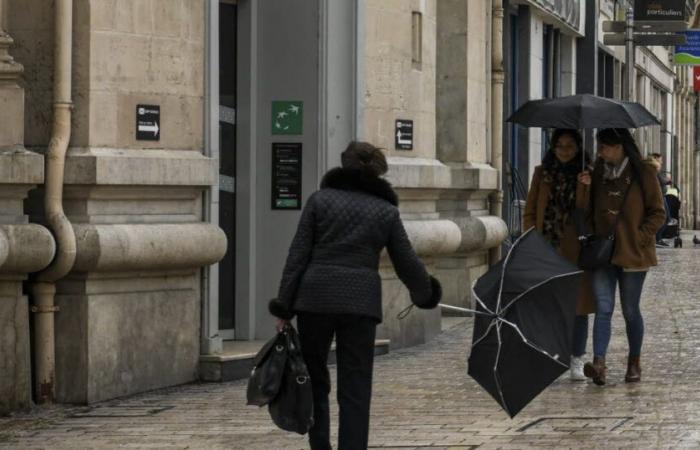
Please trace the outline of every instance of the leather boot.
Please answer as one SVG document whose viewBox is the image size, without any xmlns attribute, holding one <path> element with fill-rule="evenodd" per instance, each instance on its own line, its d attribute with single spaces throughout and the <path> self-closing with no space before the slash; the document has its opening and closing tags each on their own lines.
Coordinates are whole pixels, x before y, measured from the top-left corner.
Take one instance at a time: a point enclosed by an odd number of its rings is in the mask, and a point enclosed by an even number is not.
<svg viewBox="0 0 700 450">
<path fill-rule="evenodd" d="M 641 376 L 640 357 L 629 357 L 628 360 L 627 373 L 626 371 L 625 380 L 627 382 L 637 382 L 641 381 Z"/>
<path fill-rule="evenodd" d="M 584 373 L 586 377 L 591 378 L 593 382 L 597 385 L 605 385 L 606 381 L 606 374 L 605 357 L 594 357 L 593 363 L 587 362 L 584 366 Z"/>
</svg>

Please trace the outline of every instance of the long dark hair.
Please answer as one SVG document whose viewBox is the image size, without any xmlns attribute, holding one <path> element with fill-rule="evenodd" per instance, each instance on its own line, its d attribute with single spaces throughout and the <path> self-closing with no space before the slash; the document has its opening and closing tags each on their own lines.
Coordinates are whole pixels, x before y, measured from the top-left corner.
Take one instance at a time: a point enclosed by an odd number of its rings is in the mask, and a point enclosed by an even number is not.
<svg viewBox="0 0 700 450">
<path fill-rule="evenodd" d="M 577 147 L 577 154 L 572 160 L 572 162 L 580 161 L 581 156 L 581 152 L 584 152 L 584 156 L 587 166 L 590 162 L 590 158 L 583 148 L 583 141 L 581 133 L 575 129 L 566 129 L 558 128 L 553 131 L 549 144 L 549 148 L 543 159 L 543 165 L 545 168 L 549 168 L 553 167 L 556 161 L 555 148 L 560 138 L 565 135 L 571 137 L 574 141 Z"/>
<path fill-rule="evenodd" d="M 597 141 L 606 145 L 622 145 L 625 156 L 629 159 L 629 163 L 631 167 L 633 178 L 642 186 L 643 163 L 641 153 L 632 135 L 628 129 L 624 128 L 610 128 L 600 130 L 597 134 Z M 599 164 L 603 164 L 602 160 Z"/>
</svg>

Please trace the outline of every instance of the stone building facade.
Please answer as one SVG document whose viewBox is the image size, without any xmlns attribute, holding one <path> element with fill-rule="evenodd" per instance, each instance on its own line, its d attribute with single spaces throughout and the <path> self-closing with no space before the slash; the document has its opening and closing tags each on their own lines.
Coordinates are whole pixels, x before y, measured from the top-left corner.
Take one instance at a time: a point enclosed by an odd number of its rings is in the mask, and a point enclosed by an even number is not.
<svg viewBox="0 0 700 450">
<path fill-rule="evenodd" d="M 0 0 L 0 72 L 0 322 L 0 412 L 26 408 L 34 401 L 89 403 L 198 379 L 201 361 L 224 360 L 244 344 L 253 347 L 274 333 L 266 302 L 273 297 L 301 208 L 327 169 L 339 165 L 341 152 L 351 139 L 368 140 L 386 148 L 391 167 L 388 176 L 401 196 L 401 212 L 412 241 L 432 272 L 443 280 L 446 304 L 471 305 L 470 285 L 497 256 L 507 230 L 500 216 L 500 152 L 493 139 L 501 133 L 499 98 L 503 75 L 499 61 L 501 8 L 500 1 L 434 0 L 312 0 L 303 2 L 234 0 Z M 395 315 L 410 302 L 387 259 L 382 261 L 385 319 L 378 333 L 396 348 L 424 342 L 440 331 L 440 310 L 414 312 L 401 322 Z M 66 220 L 57 222 L 49 199 L 56 199 L 46 174 L 55 172 L 54 151 L 70 131 L 59 195 Z M 279 179 L 280 150 L 291 148 L 301 156 L 285 167 L 295 176 Z M 397 121 L 413 124 L 410 145 L 397 145 Z M 68 260 L 66 275 L 48 279 L 46 267 Z M 48 286 L 50 305 L 36 302 L 36 285 Z M 299 190 L 277 203 L 283 183 L 295 183 Z M 299 114 L 297 123 L 279 124 L 280 112 Z M 38 327 L 49 346 L 29 344 Z M 158 111 L 156 122 L 145 122 L 145 115 Z M 67 69 L 68 98 L 56 94 L 66 87 Z M 71 121 L 54 122 L 59 114 Z"/>
</svg>

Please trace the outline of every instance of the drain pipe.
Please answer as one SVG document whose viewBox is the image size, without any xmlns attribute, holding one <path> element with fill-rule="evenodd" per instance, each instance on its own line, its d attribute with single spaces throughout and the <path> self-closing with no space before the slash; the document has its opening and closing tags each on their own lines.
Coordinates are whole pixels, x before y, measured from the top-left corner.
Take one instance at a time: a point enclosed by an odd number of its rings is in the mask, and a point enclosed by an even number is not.
<svg viewBox="0 0 700 450">
<path fill-rule="evenodd" d="M 65 159 L 70 139 L 71 127 L 72 21 L 72 0 L 56 0 L 55 7 L 54 94 L 52 134 L 45 159 L 45 191 L 44 206 L 47 223 L 55 238 L 57 248 L 56 257 L 48 268 L 38 274 L 35 282 L 32 286 L 35 335 L 35 389 L 37 403 L 53 403 L 55 396 L 54 376 L 55 370 L 54 314 L 57 310 L 54 301 L 56 289 L 55 282 L 68 274 L 73 266 L 76 258 L 76 240 L 72 225 L 64 214 L 62 202 Z"/>
<path fill-rule="evenodd" d="M 505 77 L 503 58 L 503 23 L 504 15 L 503 0 L 492 0 L 491 49 L 491 75 L 492 79 L 491 106 L 492 110 L 491 123 L 491 164 L 497 171 L 497 188 L 490 196 L 490 214 L 503 219 L 502 163 L 503 121 L 503 93 Z M 495 265 L 501 258 L 501 244 L 489 250 L 489 265 Z"/>
</svg>

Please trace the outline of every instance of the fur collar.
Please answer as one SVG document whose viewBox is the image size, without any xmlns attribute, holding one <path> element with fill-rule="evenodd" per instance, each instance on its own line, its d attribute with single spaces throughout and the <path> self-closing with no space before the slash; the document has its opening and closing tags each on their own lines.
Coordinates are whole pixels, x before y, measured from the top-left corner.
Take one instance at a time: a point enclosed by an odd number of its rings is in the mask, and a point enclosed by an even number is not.
<svg viewBox="0 0 700 450">
<path fill-rule="evenodd" d="M 398 196 L 392 188 L 390 183 L 382 178 L 365 176 L 359 171 L 348 169 L 338 167 L 330 170 L 324 176 L 321 182 L 321 189 L 329 188 L 342 190 L 357 191 L 362 191 L 383 199 L 395 206 L 398 206 Z"/>
</svg>

